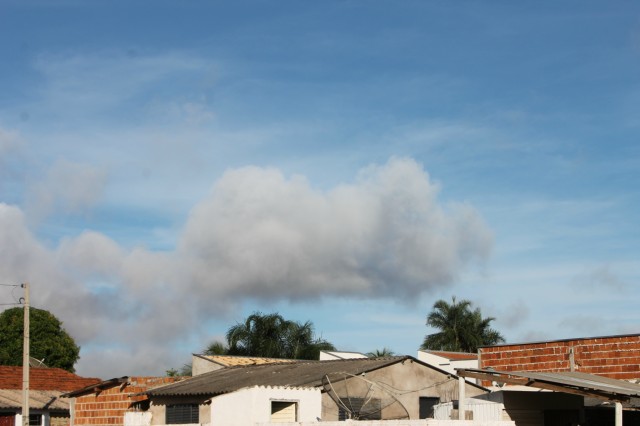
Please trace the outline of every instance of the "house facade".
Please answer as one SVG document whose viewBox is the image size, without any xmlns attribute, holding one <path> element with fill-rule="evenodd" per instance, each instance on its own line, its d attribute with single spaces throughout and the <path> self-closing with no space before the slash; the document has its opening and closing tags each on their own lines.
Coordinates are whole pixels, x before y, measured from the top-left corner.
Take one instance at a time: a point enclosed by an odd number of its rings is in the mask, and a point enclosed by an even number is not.
<svg viewBox="0 0 640 426">
<path fill-rule="evenodd" d="M 192 377 L 184 381 L 145 392 L 151 401 L 149 425 L 210 423 L 214 425 L 227 423 L 230 418 L 244 411 L 248 419 L 269 419 L 275 423 L 274 414 L 286 416 L 289 421 L 335 421 L 351 419 L 364 420 L 418 419 L 432 417 L 432 407 L 438 403 L 458 399 L 459 383 L 458 377 L 413 358 L 403 357 L 352 359 L 329 361 L 310 361 L 231 367 Z M 481 395 L 487 390 L 472 383 L 464 383 L 464 389 L 467 396 Z"/>
<path fill-rule="evenodd" d="M 84 387 L 78 387 L 72 391 L 62 395 L 68 403 L 71 416 L 70 426 L 113 426 L 124 425 L 126 412 L 141 412 L 149 406 L 146 396 L 139 394 L 152 388 L 183 380 L 183 377 L 133 377 L 125 376 L 95 383 Z"/>
</svg>

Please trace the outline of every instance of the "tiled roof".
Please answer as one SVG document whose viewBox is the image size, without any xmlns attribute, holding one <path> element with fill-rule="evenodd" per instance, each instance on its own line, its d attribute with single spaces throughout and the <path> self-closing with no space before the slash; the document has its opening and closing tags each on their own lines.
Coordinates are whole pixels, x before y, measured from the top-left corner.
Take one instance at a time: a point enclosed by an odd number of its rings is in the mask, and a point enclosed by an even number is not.
<svg viewBox="0 0 640 426">
<path fill-rule="evenodd" d="M 429 350 L 425 352 L 445 358 L 452 360 L 478 360 L 478 355 L 474 353 L 455 352 L 449 351 L 443 351 Z"/>
<path fill-rule="evenodd" d="M 31 409 L 46 410 L 54 410 L 69 411 L 69 405 L 66 401 L 59 399 L 60 391 L 47 391 L 29 390 L 29 406 Z M 0 409 L 18 409 L 22 407 L 22 401 L 23 399 L 22 390 L 14 389 L 0 389 Z"/>
<path fill-rule="evenodd" d="M 101 382 L 100 378 L 87 378 L 79 376 L 62 369 L 56 368 L 30 368 L 29 388 L 33 390 L 42 390 L 71 391 L 88 386 L 92 384 Z M 22 389 L 23 381 L 23 373 L 22 366 L 0 366 L 0 389 Z"/>
<path fill-rule="evenodd" d="M 200 355 L 201 357 L 226 367 L 239 366 L 258 365 L 278 363 L 290 363 L 297 362 L 299 360 L 258 357 L 239 356 L 217 355 Z"/>
</svg>

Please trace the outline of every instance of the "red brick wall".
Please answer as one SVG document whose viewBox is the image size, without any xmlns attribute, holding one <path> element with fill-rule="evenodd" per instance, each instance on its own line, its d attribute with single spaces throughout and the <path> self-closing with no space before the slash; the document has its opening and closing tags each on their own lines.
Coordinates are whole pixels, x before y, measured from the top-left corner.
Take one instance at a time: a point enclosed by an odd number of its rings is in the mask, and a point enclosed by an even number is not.
<svg viewBox="0 0 640 426">
<path fill-rule="evenodd" d="M 570 371 L 570 348 L 573 348 L 575 371 L 595 374 L 617 379 L 628 380 L 640 379 L 640 335 L 627 335 L 625 336 L 615 336 L 566 340 L 557 341 L 484 347 L 479 349 L 479 368 L 486 368 L 491 367 L 498 371 L 522 371 L 545 372 Z"/>
<path fill-rule="evenodd" d="M 147 399 L 143 396 L 134 396 L 134 394 L 165 384 L 172 383 L 183 378 L 169 377 L 130 377 L 127 382 L 106 390 L 93 394 L 82 396 L 75 399 L 73 419 L 73 426 L 89 425 L 94 426 L 101 426 L 124 425 L 124 413 L 129 411 L 133 403 Z"/>
<path fill-rule="evenodd" d="M 53 368 L 31 367 L 29 370 L 29 388 L 33 390 L 55 390 L 68 392 L 101 382 L 103 379 L 95 378 L 88 378 L 82 377 L 58 368 Z M 0 366 L 0 389 L 22 389 L 23 381 L 23 373 L 22 366 Z"/>
</svg>

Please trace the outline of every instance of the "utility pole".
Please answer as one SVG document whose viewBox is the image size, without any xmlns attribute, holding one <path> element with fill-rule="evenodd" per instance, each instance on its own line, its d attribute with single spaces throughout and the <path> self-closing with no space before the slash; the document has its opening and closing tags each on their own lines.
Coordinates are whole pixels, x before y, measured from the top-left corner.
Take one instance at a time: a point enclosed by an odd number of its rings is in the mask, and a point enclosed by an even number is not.
<svg viewBox="0 0 640 426">
<path fill-rule="evenodd" d="M 22 418 L 22 426 L 29 426 L 29 374 L 30 368 L 29 362 L 30 356 L 29 352 L 30 344 L 30 339 L 29 308 L 29 287 L 28 283 L 24 283 L 20 286 L 24 288 L 24 327 L 23 350 L 23 395 Z"/>
</svg>

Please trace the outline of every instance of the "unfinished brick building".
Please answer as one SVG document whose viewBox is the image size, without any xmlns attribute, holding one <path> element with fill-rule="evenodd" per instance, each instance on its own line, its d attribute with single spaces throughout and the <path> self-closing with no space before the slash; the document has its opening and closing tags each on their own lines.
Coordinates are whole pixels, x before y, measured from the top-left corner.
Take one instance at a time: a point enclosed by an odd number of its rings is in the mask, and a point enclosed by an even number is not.
<svg viewBox="0 0 640 426">
<path fill-rule="evenodd" d="M 540 342 L 516 344 L 506 344 L 479 348 L 479 367 L 483 369 L 492 368 L 498 371 L 520 371 L 543 372 L 578 371 L 623 380 L 640 380 L 640 334 L 610 336 L 567 339 Z"/>
<path fill-rule="evenodd" d="M 71 426 L 105 426 L 124 425 L 125 413 L 134 411 L 147 400 L 146 396 L 136 395 L 150 389 L 184 379 L 183 377 L 123 377 L 108 380 L 62 395 L 71 399 L 70 407 L 71 413 Z"/>
</svg>

